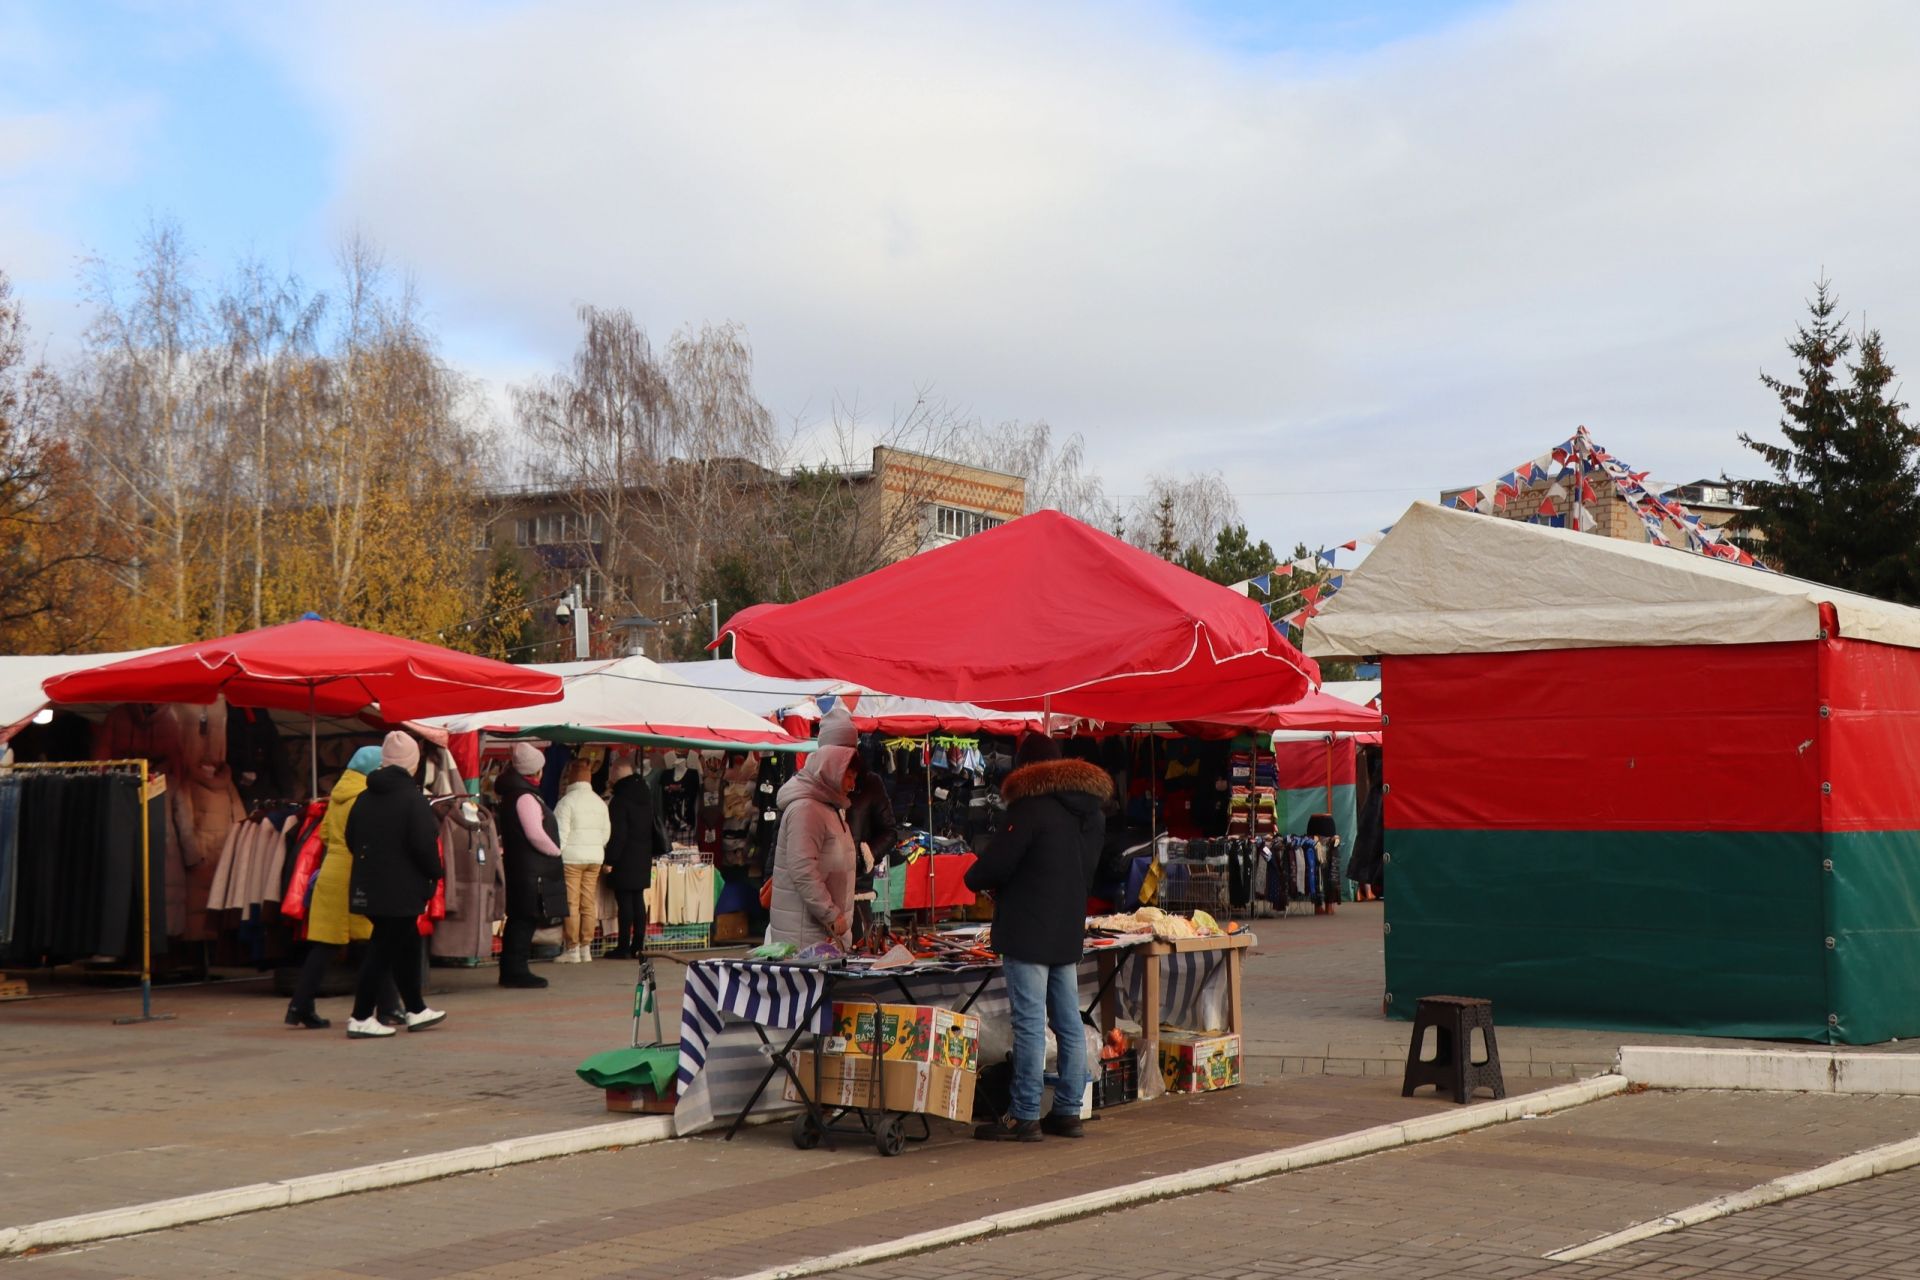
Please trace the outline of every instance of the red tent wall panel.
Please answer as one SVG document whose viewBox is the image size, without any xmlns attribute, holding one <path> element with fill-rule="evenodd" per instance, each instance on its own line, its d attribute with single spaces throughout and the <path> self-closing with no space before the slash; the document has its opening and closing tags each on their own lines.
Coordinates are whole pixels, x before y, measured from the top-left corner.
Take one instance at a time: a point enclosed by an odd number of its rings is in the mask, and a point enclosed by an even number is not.
<svg viewBox="0 0 1920 1280">
<path fill-rule="evenodd" d="M 1827 781 L 1832 782 L 1824 826 L 1831 831 L 1875 831 L 1920 830 L 1920 651 L 1841 638 L 1822 643 L 1822 700 L 1829 708 Z"/>
<path fill-rule="evenodd" d="M 1389 829 L 1561 831 L 1818 831 L 1821 769 L 1817 644 L 1627 648 L 1384 658 L 1383 673 L 1389 696 L 1386 819 Z"/>
<path fill-rule="evenodd" d="M 1280 790 L 1304 790 L 1329 786 L 1329 746 L 1324 742 L 1301 742 L 1276 743 L 1273 749 L 1277 786 Z M 1355 750 L 1350 740 L 1335 741 L 1331 750 L 1331 786 L 1352 786 L 1355 782 Z"/>
</svg>

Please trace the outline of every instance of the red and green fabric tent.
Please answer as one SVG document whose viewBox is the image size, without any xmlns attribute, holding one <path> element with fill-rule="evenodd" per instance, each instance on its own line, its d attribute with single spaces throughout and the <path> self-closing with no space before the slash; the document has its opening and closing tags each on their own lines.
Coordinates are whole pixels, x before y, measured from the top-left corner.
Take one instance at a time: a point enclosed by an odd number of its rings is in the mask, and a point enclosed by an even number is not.
<svg viewBox="0 0 1920 1280">
<path fill-rule="evenodd" d="M 1416 504 L 1307 629 L 1307 648 L 1321 657 L 1380 657 L 1386 701 L 1386 986 L 1392 1015 L 1409 1018 L 1419 996 L 1445 993 L 1491 997 L 1501 1018 L 1533 1023 L 1868 1044 L 1920 1033 L 1920 611 L 1684 552 Z"/>
</svg>

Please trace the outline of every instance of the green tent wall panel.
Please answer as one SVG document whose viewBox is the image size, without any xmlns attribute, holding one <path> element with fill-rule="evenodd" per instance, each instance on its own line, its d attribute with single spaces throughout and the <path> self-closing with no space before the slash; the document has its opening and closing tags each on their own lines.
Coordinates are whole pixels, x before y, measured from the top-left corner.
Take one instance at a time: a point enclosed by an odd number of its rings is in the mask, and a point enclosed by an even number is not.
<svg viewBox="0 0 1920 1280">
<path fill-rule="evenodd" d="M 1499 1019 L 1538 1025 L 1629 1028 L 1674 1033 L 1814 1039 L 1827 1036 L 1828 1000 L 1821 887 L 1822 844 L 1818 833 L 1401 831 L 1390 836 L 1385 948 L 1389 1014 L 1408 1019 L 1422 995 L 1457 994 L 1491 998 Z"/>
</svg>

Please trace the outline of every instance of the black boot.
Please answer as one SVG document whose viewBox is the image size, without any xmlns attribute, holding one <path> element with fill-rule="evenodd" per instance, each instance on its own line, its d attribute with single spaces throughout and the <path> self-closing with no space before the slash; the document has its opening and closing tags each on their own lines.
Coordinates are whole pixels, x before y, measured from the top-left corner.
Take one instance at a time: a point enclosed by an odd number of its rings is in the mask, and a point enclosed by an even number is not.
<svg viewBox="0 0 1920 1280">
<path fill-rule="evenodd" d="M 974 1135 L 977 1140 L 995 1141 L 1040 1142 L 1043 1138 L 1041 1121 L 1035 1120 L 1016 1120 L 1009 1116 L 997 1122 L 976 1127 Z"/>
<path fill-rule="evenodd" d="M 1051 1113 L 1040 1122 L 1042 1132 L 1048 1136 L 1077 1139 L 1085 1137 L 1084 1121 L 1076 1116 Z"/>
<path fill-rule="evenodd" d="M 285 1026 L 303 1029 L 325 1029 L 331 1026 L 330 1020 L 319 1016 L 310 1006 L 303 1009 L 298 1003 L 290 1003 L 285 1016 Z"/>
<path fill-rule="evenodd" d="M 499 985 L 504 988 L 527 989 L 543 989 L 549 987 L 549 982 L 546 978 L 531 974 L 530 972 L 513 974 L 503 971 L 499 979 Z"/>
</svg>

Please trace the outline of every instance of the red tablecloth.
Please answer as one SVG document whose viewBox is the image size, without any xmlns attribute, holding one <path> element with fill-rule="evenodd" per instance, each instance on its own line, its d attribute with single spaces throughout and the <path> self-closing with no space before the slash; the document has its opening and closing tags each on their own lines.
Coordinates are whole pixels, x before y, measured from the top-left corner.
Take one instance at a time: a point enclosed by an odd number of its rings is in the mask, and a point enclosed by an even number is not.
<svg viewBox="0 0 1920 1280">
<path fill-rule="evenodd" d="M 964 883 L 965 874 L 977 860 L 973 853 L 932 855 L 935 902 L 931 905 L 938 907 L 969 906 L 975 902 L 976 896 Z M 902 907 L 909 910 L 928 908 L 929 884 L 926 864 L 927 857 L 923 856 L 904 868 Z"/>
</svg>

